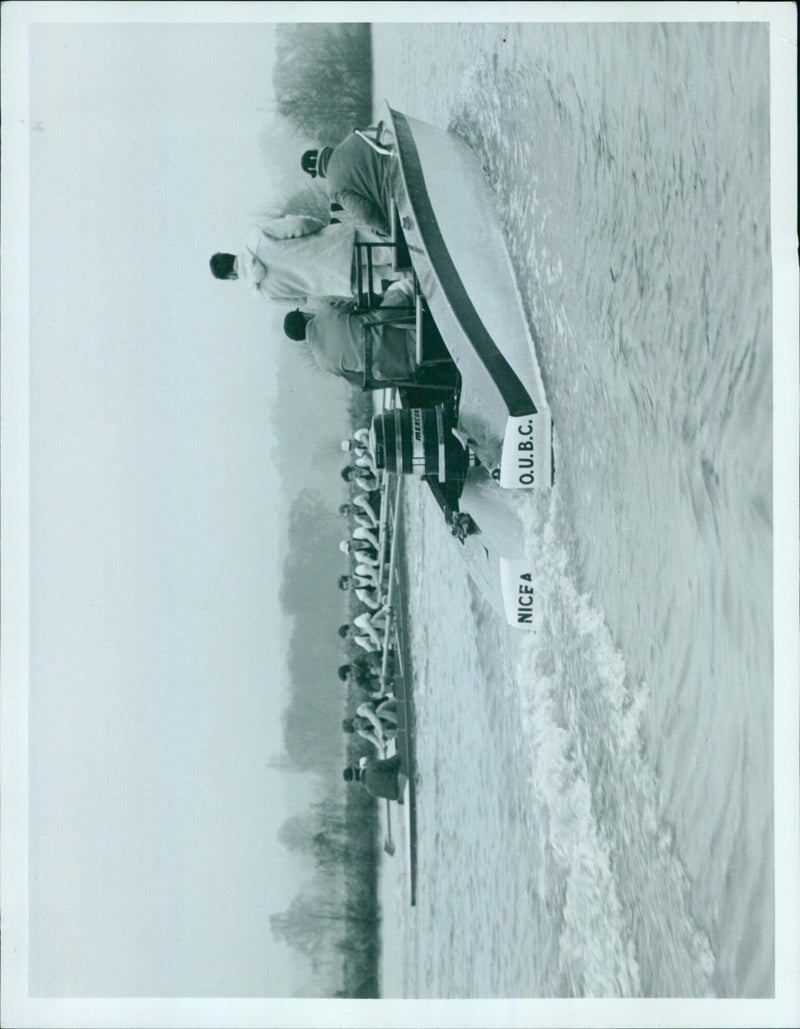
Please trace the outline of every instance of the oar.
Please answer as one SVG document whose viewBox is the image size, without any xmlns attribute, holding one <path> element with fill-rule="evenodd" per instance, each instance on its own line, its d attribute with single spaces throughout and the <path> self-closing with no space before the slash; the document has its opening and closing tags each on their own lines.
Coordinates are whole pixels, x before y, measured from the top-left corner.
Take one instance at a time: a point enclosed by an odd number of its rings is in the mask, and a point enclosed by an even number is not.
<svg viewBox="0 0 800 1029">
<path fill-rule="evenodd" d="M 389 856 L 393 856 L 396 850 L 396 847 L 392 837 L 391 816 L 391 809 L 390 802 L 387 798 L 386 803 L 387 827 L 387 836 L 384 845 L 384 850 Z"/>
<path fill-rule="evenodd" d="M 400 503 L 400 499 L 403 482 L 403 476 L 398 474 L 397 478 L 393 509 L 392 535 L 390 548 L 389 577 L 385 607 L 387 619 L 383 647 L 382 664 L 380 678 L 381 690 L 385 692 L 386 681 L 388 668 L 389 646 L 389 641 L 393 623 L 394 613 L 392 601 L 393 595 L 397 540 L 398 535 L 396 531 Z"/>
<path fill-rule="evenodd" d="M 385 567 L 386 539 L 388 524 L 388 476 L 385 470 L 381 470 L 380 484 L 381 508 L 378 531 L 379 531 L 379 561 L 377 581 L 377 592 L 379 600 L 383 600 L 383 575 Z"/>
<path fill-rule="evenodd" d="M 387 797 L 386 802 L 387 832 L 384 844 L 384 850 L 389 856 L 393 856 L 396 850 L 395 844 L 392 837 L 391 814 L 391 808 L 389 799 Z M 384 744 L 380 748 L 381 759 L 386 757 L 386 748 Z"/>
<path fill-rule="evenodd" d="M 379 598 L 383 600 L 383 575 L 385 567 L 386 543 L 386 535 L 388 527 L 389 508 L 388 497 L 388 486 L 389 480 L 388 473 L 382 468 L 380 477 L 381 511 L 379 522 L 379 555 L 378 592 Z M 382 400 L 382 410 L 385 410 L 385 393 Z M 394 391 L 391 395 L 392 407 L 394 406 Z"/>
</svg>

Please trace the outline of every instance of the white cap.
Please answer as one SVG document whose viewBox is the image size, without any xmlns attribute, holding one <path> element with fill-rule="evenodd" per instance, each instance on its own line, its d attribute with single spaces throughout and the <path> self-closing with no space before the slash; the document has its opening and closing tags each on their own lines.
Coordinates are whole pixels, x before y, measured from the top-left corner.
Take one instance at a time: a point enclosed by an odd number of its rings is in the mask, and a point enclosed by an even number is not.
<svg viewBox="0 0 800 1029">
<path fill-rule="evenodd" d="M 348 554 L 350 550 L 350 541 L 346 540 L 342 540 L 339 545 L 339 548 L 342 553 Z"/>
<path fill-rule="evenodd" d="M 345 452 L 349 452 L 352 448 L 352 444 L 351 440 L 347 439 L 341 442 L 341 450 Z"/>
</svg>

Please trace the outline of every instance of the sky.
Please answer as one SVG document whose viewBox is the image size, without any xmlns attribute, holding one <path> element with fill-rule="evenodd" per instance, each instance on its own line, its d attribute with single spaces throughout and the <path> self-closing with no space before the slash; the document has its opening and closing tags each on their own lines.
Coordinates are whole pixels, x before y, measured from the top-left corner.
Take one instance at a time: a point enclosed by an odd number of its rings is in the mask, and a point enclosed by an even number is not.
<svg viewBox="0 0 800 1029">
<path fill-rule="evenodd" d="M 270 935 L 269 913 L 286 909 L 298 877 L 275 835 L 296 797 L 306 796 L 309 782 L 269 767 L 282 748 L 280 712 L 286 704 L 285 631 L 277 601 L 287 511 L 280 503 L 270 411 L 275 392 L 276 315 L 239 284 L 214 281 L 207 260 L 216 249 L 236 251 L 287 157 L 265 155 L 259 140 L 270 114 L 274 27 L 267 25 L 40 24 L 32 26 L 30 53 L 30 984 L 32 995 L 285 996 L 298 961 Z"/>
</svg>

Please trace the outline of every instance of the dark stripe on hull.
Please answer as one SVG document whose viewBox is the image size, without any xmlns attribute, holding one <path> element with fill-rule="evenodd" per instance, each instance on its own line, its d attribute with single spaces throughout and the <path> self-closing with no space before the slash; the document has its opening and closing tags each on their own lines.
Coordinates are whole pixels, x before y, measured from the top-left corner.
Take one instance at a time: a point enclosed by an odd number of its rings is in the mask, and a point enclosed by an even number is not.
<svg viewBox="0 0 800 1029">
<path fill-rule="evenodd" d="M 399 112 L 392 111 L 397 140 L 410 201 L 413 194 L 413 206 L 428 255 L 443 285 L 451 309 L 498 389 L 511 415 L 518 416 L 535 413 L 537 409 L 523 384 L 495 343 L 479 316 L 456 269 L 443 237 L 427 191 L 417 148 L 405 116 Z"/>
</svg>

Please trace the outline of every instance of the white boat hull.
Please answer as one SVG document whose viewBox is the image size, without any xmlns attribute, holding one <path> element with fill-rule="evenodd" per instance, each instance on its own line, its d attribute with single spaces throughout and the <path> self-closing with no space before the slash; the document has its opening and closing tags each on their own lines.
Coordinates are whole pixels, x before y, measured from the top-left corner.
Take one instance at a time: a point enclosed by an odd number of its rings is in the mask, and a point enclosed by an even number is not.
<svg viewBox="0 0 800 1029">
<path fill-rule="evenodd" d="M 473 440 L 480 459 L 505 488 L 529 488 L 552 485 L 552 424 L 532 341 L 491 193 L 475 155 L 457 137 L 386 107 L 381 111 L 385 130 L 381 140 L 392 148 L 396 161 L 393 189 L 401 226 L 421 288 L 437 326 L 460 372 L 463 380 L 458 425 Z"/>
</svg>

